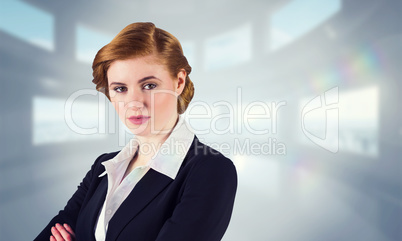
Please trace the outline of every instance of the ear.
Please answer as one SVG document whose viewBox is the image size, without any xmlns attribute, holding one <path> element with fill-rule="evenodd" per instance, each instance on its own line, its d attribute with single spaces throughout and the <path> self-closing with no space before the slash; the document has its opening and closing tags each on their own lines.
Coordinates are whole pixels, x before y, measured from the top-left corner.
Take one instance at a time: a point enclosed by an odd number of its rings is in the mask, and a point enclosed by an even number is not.
<svg viewBox="0 0 402 241">
<path fill-rule="evenodd" d="M 177 83 L 175 83 L 176 93 L 179 95 L 183 92 L 185 84 L 186 84 L 186 77 L 187 75 L 185 70 L 183 69 L 181 69 L 177 75 Z"/>
</svg>

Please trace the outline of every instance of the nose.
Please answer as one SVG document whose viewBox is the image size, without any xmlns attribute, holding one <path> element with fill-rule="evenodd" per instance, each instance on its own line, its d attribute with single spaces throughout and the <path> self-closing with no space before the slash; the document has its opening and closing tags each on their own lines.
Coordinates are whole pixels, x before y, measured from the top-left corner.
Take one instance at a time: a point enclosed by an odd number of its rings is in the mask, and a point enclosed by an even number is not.
<svg viewBox="0 0 402 241">
<path fill-rule="evenodd" d="M 127 109 L 131 109 L 135 111 L 138 110 L 140 110 L 144 108 L 144 99 L 143 94 L 141 91 L 137 91 L 133 90 L 133 91 L 127 93 L 125 100 L 125 105 Z"/>
<path fill-rule="evenodd" d="M 129 109 L 135 110 L 135 111 L 143 109 L 144 105 L 142 102 L 134 100 L 127 102 L 126 103 L 126 108 Z"/>
</svg>

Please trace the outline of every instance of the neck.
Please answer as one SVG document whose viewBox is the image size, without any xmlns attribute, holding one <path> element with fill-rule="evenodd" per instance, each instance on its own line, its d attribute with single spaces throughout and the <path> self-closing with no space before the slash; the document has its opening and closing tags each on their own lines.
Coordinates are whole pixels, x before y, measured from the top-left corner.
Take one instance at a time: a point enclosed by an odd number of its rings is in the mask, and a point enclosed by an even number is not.
<svg viewBox="0 0 402 241">
<path fill-rule="evenodd" d="M 138 139 L 140 144 L 137 158 L 144 160 L 148 160 L 154 156 L 158 150 L 170 135 L 176 125 L 178 121 L 178 114 L 175 119 L 174 117 L 171 122 L 165 126 L 164 130 L 156 134 L 147 136 L 137 136 Z"/>
</svg>

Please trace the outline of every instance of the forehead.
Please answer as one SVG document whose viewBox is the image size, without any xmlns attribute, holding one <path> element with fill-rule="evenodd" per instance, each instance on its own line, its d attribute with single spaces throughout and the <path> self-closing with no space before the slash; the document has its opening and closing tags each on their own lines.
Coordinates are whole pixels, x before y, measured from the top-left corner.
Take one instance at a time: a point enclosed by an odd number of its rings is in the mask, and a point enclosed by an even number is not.
<svg viewBox="0 0 402 241">
<path fill-rule="evenodd" d="M 126 79 L 139 78 L 143 77 L 147 75 L 161 75 L 163 76 L 169 73 L 168 72 L 166 66 L 160 63 L 156 57 L 152 55 L 149 56 L 139 57 L 122 60 L 116 60 L 112 62 L 108 69 L 107 74 L 108 79 L 112 79 L 116 78 L 121 79 Z"/>
</svg>

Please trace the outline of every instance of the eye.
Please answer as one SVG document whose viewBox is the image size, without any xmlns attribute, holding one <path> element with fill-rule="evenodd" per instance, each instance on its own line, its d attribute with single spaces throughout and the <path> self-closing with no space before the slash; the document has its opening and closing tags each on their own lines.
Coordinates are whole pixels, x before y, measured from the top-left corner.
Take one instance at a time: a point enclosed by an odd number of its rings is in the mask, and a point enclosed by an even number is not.
<svg viewBox="0 0 402 241">
<path fill-rule="evenodd" d="M 127 91 L 127 87 L 121 86 L 117 86 L 119 87 L 115 87 L 113 90 L 119 93 L 121 93 Z"/>
<path fill-rule="evenodd" d="M 151 84 L 146 84 L 142 87 L 145 89 L 150 90 L 156 88 L 156 84 L 150 83 Z"/>
</svg>

